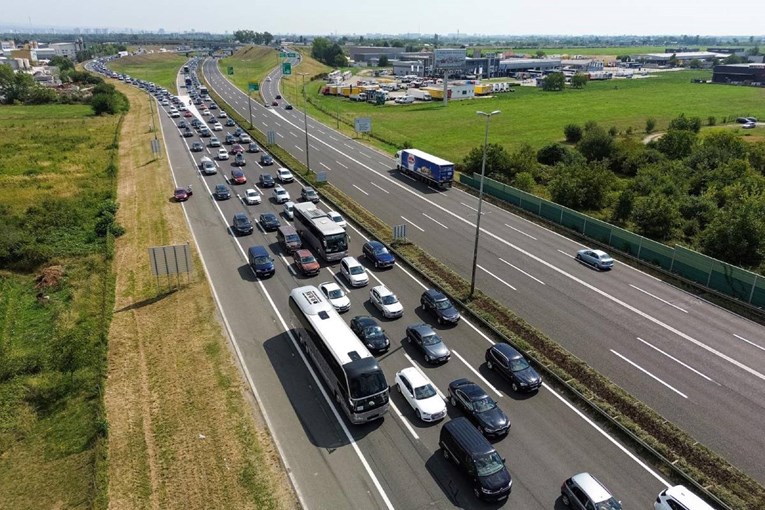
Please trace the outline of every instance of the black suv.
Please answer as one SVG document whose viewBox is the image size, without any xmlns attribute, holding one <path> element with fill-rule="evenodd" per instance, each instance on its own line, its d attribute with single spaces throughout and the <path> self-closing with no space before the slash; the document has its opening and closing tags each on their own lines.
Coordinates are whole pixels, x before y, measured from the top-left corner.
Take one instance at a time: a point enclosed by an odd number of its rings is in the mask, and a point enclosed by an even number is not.
<svg viewBox="0 0 765 510">
<path fill-rule="evenodd" d="M 259 183 L 260 187 L 265 188 L 273 187 L 275 186 L 275 182 L 272 175 L 265 173 L 267 174 L 261 174 L 259 177 Z"/>
<path fill-rule="evenodd" d="M 231 198 L 231 193 L 228 187 L 224 184 L 216 184 L 213 194 L 217 200 L 225 200 Z"/>
<path fill-rule="evenodd" d="M 274 163 L 273 159 L 270 155 L 263 152 L 260 157 L 260 164 L 266 166 L 275 164 Z"/>
<path fill-rule="evenodd" d="M 512 388 L 514 392 L 525 391 L 533 391 L 538 390 L 542 383 L 542 378 L 536 371 L 519 352 L 508 344 L 500 343 L 492 346 L 486 351 L 485 358 L 488 368 L 497 371 L 509 380 Z"/>
<path fill-rule="evenodd" d="M 435 289 L 428 289 L 422 294 L 420 302 L 424 310 L 428 311 L 434 314 L 439 324 L 455 324 L 459 322 L 461 316 L 459 312 L 445 295 Z"/>
</svg>

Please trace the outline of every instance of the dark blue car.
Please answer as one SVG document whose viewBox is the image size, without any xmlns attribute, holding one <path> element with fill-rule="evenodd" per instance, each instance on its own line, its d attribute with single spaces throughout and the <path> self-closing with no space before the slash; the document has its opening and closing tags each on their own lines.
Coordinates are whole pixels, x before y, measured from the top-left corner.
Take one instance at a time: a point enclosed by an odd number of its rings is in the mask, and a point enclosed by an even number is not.
<svg viewBox="0 0 765 510">
<path fill-rule="evenodd" d="M 255 272 L 258 277 L 264 277 L 273 275 L 275 272 L 275 267 L 273 263 L 273 260 L 268 253 L 265 247 L 261 246 L 253 246 L 248 249 L 248 257 L 250 266 Z"/>
<path fill-rule="evenodd" d="M 274 231 L 278 229 L 280 225 L 280 222 L 276 215 L 272 213 L 262 213 L 259 218 L 259 222 L 264 231 Z"/>
<path fill-rule="evenodd" d="M 421 295 L 421 304 L 424 309 L 429 311 L 435 315 L 439 324 L 456 324 L 460 319 L 460 313 L 446 296 L 442 293 L 435 289 L 428 289 Z"/>
<path fill-rule="evenodd" d="M 485 356 L 487 367 L 491 370 L 495 370 L 510 381 L 513 391 L 518 392 L 529 392 L 538 390 L 542 383 L 542 378 L 536 371 L 519 352 L 508 344 L 498 343 L 487 349 Z"/>
<path fill-rule="evenodd" d="M 395 258 L 381 242 L 372 240 L 365 243 L 362 250 L 365 257 L 377 268 L 392 267 L 395 263 Z"/>
</svg>

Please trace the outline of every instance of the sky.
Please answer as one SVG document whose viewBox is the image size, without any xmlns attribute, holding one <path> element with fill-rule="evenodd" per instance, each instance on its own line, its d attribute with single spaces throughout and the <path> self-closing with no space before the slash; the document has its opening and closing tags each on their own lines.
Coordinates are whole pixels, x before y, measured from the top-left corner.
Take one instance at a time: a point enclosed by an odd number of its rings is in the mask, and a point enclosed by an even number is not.
<svg viewBox="0 0 765 510">
<path fill-rule="evenodd" d="M 765 35 L 765 0 L 739 0 L 730 4 L 719 0 L 582 0 L 575 1 L 529 0 L 379 0 L 372 2 L 325 0 L 292 0 L 284 4 L 275 1 L 215 2 L 207 0 L 131 0 L 127 1 L 59 0 L 37 0 L 32 4 L 10 1 L 2 10 L 1 26 L 68 28 L 101 28 L 175 32 L 191 31 L 221 33 L 244 29 L 275 34 L 339 35 L 394 34 L 414 33 L 431 34 L 545 35 Z"/>
</svg>

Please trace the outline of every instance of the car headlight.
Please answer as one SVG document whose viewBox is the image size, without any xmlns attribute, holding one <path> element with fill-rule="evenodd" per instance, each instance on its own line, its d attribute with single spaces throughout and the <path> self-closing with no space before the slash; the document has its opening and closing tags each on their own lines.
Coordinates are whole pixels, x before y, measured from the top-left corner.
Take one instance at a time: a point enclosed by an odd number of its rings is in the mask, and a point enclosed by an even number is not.
<svg viewBox="0 0 765 510">
<path fill-rule="evenodd" d="M 425 420 L 430 419 L 431 415 L 428 413 L 422 412 L 422 411 L 420 412 L 421 418 Z"/>
<path fill-rule="evenodd" d="M 522 387 L 528 386 L 528 383 L 524 382 L 520 382 L 519 385 Z"/>
<path fill-rule="evenodd" d="M 486 494 L 494 493 L 493 492 L 493 491 L 484 487 L 481 487 L 481 491 Z"/>
</svg>

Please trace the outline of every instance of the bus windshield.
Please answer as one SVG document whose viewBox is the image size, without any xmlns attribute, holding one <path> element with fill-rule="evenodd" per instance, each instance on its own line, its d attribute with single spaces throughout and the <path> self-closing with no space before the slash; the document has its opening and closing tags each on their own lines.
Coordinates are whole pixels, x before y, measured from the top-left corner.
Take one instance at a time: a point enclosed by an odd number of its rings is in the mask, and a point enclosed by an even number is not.
<svg viewBox="0 0 765 510">
<path fill-rule="evenodd" d="M 347 250 L 347 236 L 344 232 L 340 233 L 326 236 L 325 241 L 326 245 L 325 248 L 328 253 L 338 252 Z"/>
<path fill-rule="evenodd" d="M 356 399 L 363 398 L 369 396 L 385 391 L 388 387 L 383 374 L 382 370 L 377 370 L 357 375 L 349 381 L 350 397 Z"/>
</svg>

